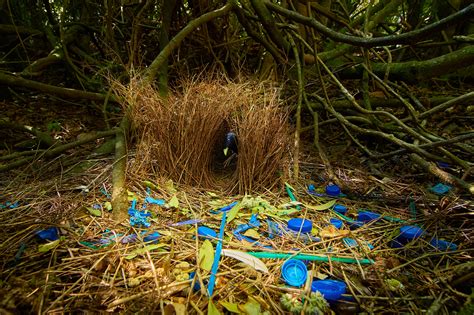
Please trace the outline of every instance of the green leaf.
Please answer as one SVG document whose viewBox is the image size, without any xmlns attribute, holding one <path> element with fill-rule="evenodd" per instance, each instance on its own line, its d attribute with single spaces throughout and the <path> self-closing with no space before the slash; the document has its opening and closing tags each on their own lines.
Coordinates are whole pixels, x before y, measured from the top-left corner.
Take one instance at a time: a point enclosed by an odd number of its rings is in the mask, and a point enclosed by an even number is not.
<svg viewBox="0 0 474 315">
<path fill-rule="evenodd" d="M 218 195 L 215 193 L 211 192 L 207 192 L 207 194 L 213 198 L 218 198 Z"/>
<path fill-rule="evenodd" d="M 250 296 L 249 295 L 248 300 L 245 304 L 240 306 L 240 308 L 246 313 L 244 314 L 253 315 L 260 315 L 261 311 L 261 306 L 255 299 Z"/>
<path fill-rule="evenodd" d="M 38 247 L 38 252 L 43 253 L 45 253 L 55 248 L 59 245 L 60 241 L 60 239 L 57 239 L 57 240 L 44 244 L 40 244 Z"/>
<path fill-rule="evenodd" d="M 318 211 L 330 209 L 336 202 L 336 200 L 332 200 L 324 204 L 315 206 L 307 205 L 303 205 L 307 208 L 313 210 L 318 210 Z"/>
<path fill-rule="evenodd" d="M 91 207 L 86 207 L 86 208 L 91 215 L 99 217 L 103 214 L 102 213 L 100 209 L 95 209 Z"/>
<path fill-rule="evenodd" d="M 207 271 L 210 271 L 212 267 L 214 259 L 214 249 L 212 244 L 209 240 L 205 240 L 201 246 L 199 250 L 199 266 L 203 269 Z"/>
<path fill-rule="evenodd" d="M 225 301 L 219 301 L 219 305 L 220 303 L 226 310 L 230 312 L 235 313 L 241 314 L 242 312 L 240 311 L 237 303 L 232 303 Z"/>
<path fill-rule="evenodd" d="M 221 315 L 221 313 L 217 308 L 216 306 L 211 299 L 210 299 L 208 303 L 207 315 Z"/>
<path fill-rule="evenodd" d="M 155 191 L 158 191 L 159 187 L 157 185 L 150 181 L 146 180 L 144 182 L 143 180 L 143 185 L 144 183 L 145 187 L 149 187 L 151 189 Z"/>
<path fill-rule="evenodd" d="M 151 244 L 149 245 L 144 246 L 146 247 L 136 249 L 131 252 L 130 254 L 125 257 L 125 259 L 129 260 L 134 258 L 138 256 L 139 255 L 143 255 L 147 252 L 150 251 L 167 246 L 167 244 Z"/>
<path fill-rule="evenodd" d="M 112 211 L 112 206 L 111 202 L 108 201 L 104 203 L 104 208 L 108 211 Z"/>
<path fill-rule="evenodd" d="M 173 195 L 173 196 L 169 202 L 168 203 L 169 206 L 171 207 L 178 208 L 179 206 L 179 201 L 176 195 Z"/>
<path fill-rule="evenodd" d="M 241 208 L 241 203 L 239 202 L 233 207 L 229 211 L 227 214 L 227 218 L 226 223 L 227 224 L 233 220 L 237 215 L 239 211 Z"/>
</svg>

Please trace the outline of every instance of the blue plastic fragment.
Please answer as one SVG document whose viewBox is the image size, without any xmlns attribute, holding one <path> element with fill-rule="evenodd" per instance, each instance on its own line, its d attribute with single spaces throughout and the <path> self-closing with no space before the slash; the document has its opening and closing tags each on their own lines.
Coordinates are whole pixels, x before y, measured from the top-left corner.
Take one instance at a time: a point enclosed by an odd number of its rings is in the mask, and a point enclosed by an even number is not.
<svg viewBox="0 0 474 315">
<path fill-rule="evenodd" d="M 8 208 L 13 209 L 19 207 L 19 203 L 18 201 L 13 203 L 9 201 L 8 201 L 6 202 L 4 203 L 6 204 L 0 204 L 0 209 L 3 209 Z"/>
<path fill-rule="evenodd" d="M 441 183 L 439 183 L 434 186 L 430 188 L 431 191 L 438 195 L 443 195 L 447 193 L 451 190 L 452 186 L 443 184 Z"/>
<path fill-rule="evenodd" d="M 402 247 L 413 240 L 418 238 L 424 235 L 425 234 L 424 230 L 420 228 L 417 226 L 410 226 L 406 225 L 408 226 L 402 226 L 400 229 L 400 234 L 393 240 L 391 242 L 390 246 L 393 248 L 400 248 Z"/>
<path fill-rule="evenodd" d="M 380 214 L 369 211 L 359 211 L 358 214 L 358 221 L 364 222 L 368 222 L 376 220 L 380 218 L 381 218 L 381 216 Z"/>
<path fill-rule="evenodd" d="M 121 243 L 123 244 L 132 243 L 136 241 L 137 237 L 137 235 L 135 234 L 132 234 L 128 235 L 122 238 Z"/>
<path fill-rule="evenodd" d="M 147 228 L 151 226 L 151 223 L 149 222 L 149 218 L 151 215 L 151 213 L 143 211 L 135 210 L 131 208 L 128 211 L 128 212 L 130 216 L 130 225 L 136 227 L 143 227 Z"/>
<path fill-rule="evenodd" d="M 93 204 L 92 208 L 95 209 L 101 209 L 102 208 L 100 204 Z"/>
<path fill-rule="evenodd" d="M 449 168 L 451 167 L 449 163 L 444 162 L 440 161 L 435 162 L 437 163 L 438 167 L 443 168 Z"/>
<path fill-rule="evenodd" d="M 307 276 L 307 268 L 305 264 L 301 260 L 293 259 L 286 260 L 281 269 L 282 279 L 289 285 L 297 287 L 300 287 L 305 284 Z"/>
<path fill-rule="evenodd" d="M 329 197 L 330 196 L 336 197 L 340 195 L 341 193 L 340 187 L 334 184 L 326 186 L 326 193 Z"/>
<path fill-rule="evenodd" d="M 343 221 L 339 219 L 335 218 L 330 218 L 330 224 L 331 224 L 338 229 L 342 228 L 343 224 Z"/>
<path fill-rule="evenodd" d="M 339 213 L 344 215 L 345 213 L 346 215 L 347 210 L 348 210 L 346 206 L 339 204 L 335 204 L 333 208 L 333 210 Z"/>
<path fill-rule="evenodd" d="M 106 197 L 110 199 L 111 197 L 111 196 L 104 187 L 101 187 L 100 190 L 100 192 L 106 196 Z"/>
<path fill-rule="evenodd" d="M 238 202 L 236 201 L 234 202 L 233 202 L 230 204 L 219 209 L 221 210 L 218 211 L 222 212 L 225 212 L 230 210 L 236 205 L 237 205 Z"/>
<path fill-rule="evenodd" d="M 157 232 L 155 231 L 150 234 L 146 235 L 143 240 L 145 241 L 143 242 L 149 242 L 153 241 L 156 242 L 161 235 Z"/>
<path fill-rule="evenodd" d="M 205 239 L 210 239 L 210 240 L 218 238 L 217 237 L 217 232 L 210 228 L 205 226 L 199 226 L 197 232 L 199 237 L 201 237 Z"/>
<path fill-rule="evenodd" d="M 324 298 L 330 302 L 336 301 L 340 299 L 342 294 L 346 292 L 347 285 L 343 281 L 328 279 L 323 280 L 313 280 L 311 287 L 312 292 L 319 291 L 324 297 Z"/>
<path fill-rule="evenodd" d="M 53 241 L 59 239 L 58 233 L 58 229 L 55 227 L 50 227 L 50 228 L 38 231 L 35 233 L 40 239 L 45 240 Z"/>
<path fill-rule="evenodd" d="M 358 229 L 358 228 L 362 227 L 365 223 L 361 221 L 356 221 L 352 220 L 354 221 L 347 221 L 349 225 L 349 228 L 352 230 Z"/>
<path fill-rule="evenodd" d="M 196 278 L 196 281 L 194 283 L 193 290 L 195 291 L 199 291 L 201 288 L 201 286 L 198 280 Z M 189 279 L 191 280 L 195 277 L 196 271 L 195 273 L 194 271 L 189 274 Z"/>
<path fill-rule="evenodd" d="M 281 236 L 283 235 L 283 231 L 279 224 L 269 219 L 267 219 L 268 232 L 270 240 L 276 236 Z"/>
<path fill-rule="evenodd" d="M 430 242 L 431 245 L 437 249 L 441 251 L 453 251 L 457 250 L 458 246 L 454 243 L 443 240 L 438 240 L 440 239 L 433 238 Z"/>
<path fill-rule="evenodd" d="M 310 192 L 314 192 L 315 190 L 315 186 L 313 184 L 309 184 L 308 187 L 308 191 Z"/>
<path fill-rule="evenodd" d="M 156 199 L 152 197 L 148 196 L 145 198 L 145 202 L 152 204 L 158 205 L 161 206 L 165 205 L 166 203 L 164 199 Z"/>
<path fill-rule="evenodd" d="M 351 238 L 343 238 L 343 241 L 346 246 L 350 248 L 355 247 L 359 246 L 358 245 L 357 241 Z"/>
</svg>

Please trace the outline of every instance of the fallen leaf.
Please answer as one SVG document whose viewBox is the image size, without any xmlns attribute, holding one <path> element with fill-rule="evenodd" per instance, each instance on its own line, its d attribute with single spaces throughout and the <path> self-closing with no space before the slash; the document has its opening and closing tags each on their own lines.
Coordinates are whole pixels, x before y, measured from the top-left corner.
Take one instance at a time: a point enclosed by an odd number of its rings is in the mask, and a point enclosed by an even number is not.
<svg viewBox="0 0 474 315">
<path fill-rule="evenodd" d="M 244 305 L 239 305 L 239 308 L 247 314 L 250 315 L 260 315 L 261 313 L 261 306 L 255 299 L 250 296 L 249 295 L 248 300 Z"/>
<path fill-rule="evenodd" d="M 199 250 L 199 266 L 203 269 L 207 271 L 210 271 L 212 267 L 214 259 L 214 249 L 212 244 L 209 240 L 205 240 L 201 246 Z"/>
<path fill-rule="evenodd" d="M 324 204 L 315 206 L 309 205 L 305 205 L 303 206 L 311 210 L 315 210 L 320 211 L 330 209 L 336 202 L 336 200 L 334 199 Z"/>
<path fill-rule="evenodd" d="M 108 211 L 112 211 L 112 206 L 111 202 L 108 201 L 104 203 L 104 208 Z"/>
<path fill-rule="evenodd" d="M 169 206 L 171 207 L 178 208 L 179 206 L 179 201 L 176 195 L 173 195 L 173 196 L 169 202 L 168 203 Z"/>
<path fill-rule="evenodd" d="M 240 202 L 238 203 L 228 211 L 227 216 L 226 224 L 227 224 L 233 220 L 237 215 L 239 211 L 241 208 L 241 204 Z"/>
<path fill-rule="evenodd" d="M 151 244 L 141 248 L 139 248 L 132 251 L 129 255 L 125 256 L 125 259 L 129 260 L 134 258 L 139 255 L 144 255 L 146 252 L 150 251 L 167 246 L 167 244 Z"/>
<path fill-rule="evenodd" d="M 44 244 L 39 245 L 38 248 L 38 252 L 43 253 L 47 252 L 53 249 L 59 245 L 60 241 L 60 239 L 57 239 L 57 240 Z"/>
<path fill-rule="evenodd" d="M 240 311 L 237 303 L 233 303 L 225 301 L 219 301 L 219 305 L 220 304 L 228 311 L 234 313 L 242 314 L 242 312 Z"/>
<path fill-rule="evenodd" d="M 254 229 L 250 229 L 246 231 L 242 234 L 245 236 L 250 237 L 256 239 L 260 239 L 261 235 L 255 230 Z"/>
<path fill-rule="evenodd" d="M 165 187 L 169 193 L 173 193 L 173 194 L 177 192 L 177 190 L 175 189 L 173 181 L 171 179 L 169 180 L 165 183 Z"/>
<path fill-rule="evenodd" d="M 211 298 L 208 303 L 207 315 L 221 315 L 221 313 L 217 308 L 215 304 L 213 302 Z"/>
<path fill-rule="evenodd" d="M 238 251 L 237 250 L 223 249 L 221 253 L 222 253 L 223 256 L 231 257 L 238 260 L 255 269 L 262 272 L 267 273 L 269 272 L 268 269 L 264 263 L 259 259 L 244 252 Z"/>
<path fill-rule="evenodd" d="M 346 236 L 351 232 L 348 230 L 344 230 L 338 229 L 332 225 L 329 225 L 325 227 L 320 231 L 320 236 L 326 238 L 332 238 L 340 236 Z"/>
<path fill-rule="evenodd" d="M 95 209 L 91 207 L 86 207 L 86 208 L 91 215 L 99 217 L 103 214 L 102 213 L 100 209 Z"/>
</svg>

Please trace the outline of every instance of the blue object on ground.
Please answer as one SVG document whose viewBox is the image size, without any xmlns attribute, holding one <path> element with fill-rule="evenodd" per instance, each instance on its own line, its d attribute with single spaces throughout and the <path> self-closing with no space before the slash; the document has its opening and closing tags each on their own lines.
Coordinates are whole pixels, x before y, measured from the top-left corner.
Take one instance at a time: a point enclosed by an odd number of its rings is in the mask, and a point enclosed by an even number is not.
<svg viewBox="0 0 474 315">
<path fill-rule="evenodd" d="M 147 228 L 151 226 L 151 224 L 148 220 L 151 215 L 151 213 L 143 211 L 135 210 L 131 208 L 127 211 L 130 216 L 130 225 L 136 227 L 143 227 Z"/>
<path fill-rule="evenodd" d="M 400 248 L 411 241 L 420 237 L 425 233 L 423 229 L 422 229 L 417 226 L 402 226 L 400 229 L 400 233 L 393 241 L 392 239 L 391 246 L 393 248 Z"/>
<path fill-rule="evenodd" d="M 336 204 L 335 204 L 333 208 L 333 210 L 341 214 L 345 215 L 348 209 L 344 205 Z"/>
<path fill-rule="evenodd" d="M 352 230 L 357 229 L 363 226 L 365 223 L 361 221 L 348 221 L 349 227 Z"/>
<path fill-rule="evenodd" d="M 215 253 L 213 264 L 211 270 L 211 274 L 209 280 L 208 289 L 208 293 L 209 297 L 212 297 L 214 289 L 216 278 L 217 273 L 219 265 L 219 262 L 222 250 L 222 245 L 226 223 L 227 213 L 226 211 L 223 211 L 222 215 L 221 224 L 219 232 L 218 242 L 217 243 Z M 230 210 L 233 206 L 228 209 Z"/>
<path fill-rule="evenodd" d="M 150 234 L 146 235 L 143 240 L 145 241 L 143 242 L 157 241 L 157 240 L 160 236 L 160 234 L 159 233 L 155 231 Z"/>
<path fill-rule="evenodd" d="M 54 241 L 58 239 L 59 239 L 58 233 L 58 229 L 55 227 L 50 227 L 50 228 L 38 231 L 35 233 L 40 239 L 45 240 Z"/>
<path fill-rule="evenodd" d="M 194 224 L 199 223 L 203 221 L 202 219 L 191 219 L 189 220 L 183 221 L 171 224 L 170 226 L 178 226 Z"/>
<path fill-rule="evenodd" d="M 194 283 L 193 290 L 195 291 L 199 291 L 201 288 L 199 281 L 196 279 Z M 189 274 L 189 279 L 191 280 L 195 277 L 195 273 L 194 271 Z"/>
<path fill-rule="evenodd" d="M 431 191 L 438 195 L 443 195 L 447 193 L 451 190 L 452 186 L 443 184 L 441 183 L 439 183 L 434 186 L 430 188 Z"/>
<path fill-rule="evenodd" d="M 236 201 L 234 202 L 233 202 L 230 204 L 219 209 L 220 212 L 225 212 L 230 210 L 236 205 L 237 205 L 238 202 Z"/>
<path fill-rule="evenodd" d="M 451 167 L 449 163 L 444 162 L 440 161 L 435 162 L 437 163 L 438 167 L 443 168 L 449 168 Z"/>
<path fill-rule="evenodd" d="M 300 260 L 293 259 L 289 259 L 282 265 L 281 272 L 283 280 L 289 285 L 297 287 L 300 287 L 305 284 L 307 276 L 307 268 L 305 264 Z"/>
<path fill-rule="evenodd" d="M 165 205 L 165 203 L 166 203 L 164 199 L 156 199 L 149 196 L 148 195 L 145 199 L 145 202 L 152 204 L 158 205 L 161 206 Z"/>
<path fill-rule="evenodd" d="M 269 238 L 271 239 L 275 237 L 276 236 L 281 236 L 283 235 L 283 231 L 279 224 L 269 219 L 267 219 L 268 230 Z"/>
<path fill-rule="evenodd" d="M 217 237 L 217 232 L 210 228 L 205 226 L 199 226 L 197 232 L 198 232 L 198 236 L 202 237 L 205 239 L 210 239 L 210 240 L 218 238 Z"/>
<path fill-rule="evenodd" d="M 312 222 L 309 220 L 304 219 L 300 218 L 293 218 L 288 221 L 288 228 L 293 231 L 303 233 L 310 233 L 312 229 Z"/>
<path fill-rule="evenodd" d="M 381 218 L 381 216 L 380 214 L 368 211 L 359 211 L 358 214 L 358 221 L 367 222 L 369 222 Z"/>
<path fill-rule="evenodd" d="M 351 238 L 343 238 L 343 241 L 347 247 L 351 248 L 352 247 L 357 247 L 358 245 L 357 241 Z"/>
<path fill-rule="evenodd" d="M 343 225 L 343 221 L 339 219 L 335 218 L 331 218 L 330 220 L 330 224 L 331 224 L 337 228 L 338 229 L 340 229 Z"/>
<path fill-rule="evenodd" d="M 309 184 L 311 185 L 308 185 L 308 191 L 310 192 L 314 192 L 315 190 L 315 186 L 313 184 Z"/>
<path fill-rule="evenodd" d="M 457 250 L 458 246 L 454 243 L 443 240 L 438 240 L 440 239 L 433 238 L 430 242 L 430 244 L 436 248 L 441 251 L 452 251 Z"/>
<path fill-rule="evenodd" d="M 340 187 L 336 185 L 333 184 L 331 185 L 326 186 L 326 193 L 327 195 L 336 197 L 340 195 L 341 193 Z"/>
<path fill-rule="evenodd" d="M 336 301 L 340 299 L 342 294 L 346 292 L 347 285 L 343 281 L 328 279 L 323 280 L 314 280 L 311 286 L 312 292 L 319 291 L 323 295 L 325 299 L 331 302 Z"/>
</svg>

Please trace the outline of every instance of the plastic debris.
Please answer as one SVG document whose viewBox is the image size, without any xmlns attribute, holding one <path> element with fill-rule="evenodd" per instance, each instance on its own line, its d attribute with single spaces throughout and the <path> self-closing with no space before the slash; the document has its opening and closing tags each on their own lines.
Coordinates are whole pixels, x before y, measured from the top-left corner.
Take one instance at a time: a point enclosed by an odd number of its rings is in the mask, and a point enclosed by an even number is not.
<svg viewBox="0 0 474 315">
<path fill-rule="evenodd" d="M 284 281 L 289 285 L 297 287 L 301 287 L 306 282 L 307 274 L 307 268 L 305 264 L 300 260 L 292 259 L 288 259 L 283 263 L 281 270 L 281 274 Z"/>
<path fill-rule="evenodd" d="M 205 220 L 199 219 L 190 219 L 192 220 L 188 220 L 175 223 L 174 223 L 169 226 L 179 226 L 195 224 L 203 222 Z"/>
<path fill-rule="evenodd" d="M 400 233 L 393 241 L 392 239 L 391 246 L 393 248 L 400 248 L 404 246 L 406 244 L 424 235 L 424 230 L 416 226 L 402 226 L 400 229 Z"/>
<path fill-rule="evenodd" d="M 343 221 L 339 219 L 333 218 L 330 219 L 330 224 L 331 224 L 338 229 L 342 228 L 343 224 Z"/>
<path fill-rule="evenodd" d="M 59 239 L 58 230 L 56 227 L 50 227 L 50 228 L 38 231 L 35 233 L 39 238 L 43 240 L 54 241 L 58 239 Z"/>
<path fill-rule="evenodd" d="M 341 214 L 345 215 L 347 213 L 347 209 L 348 210 L 346 206 L 338 204 L 335 204 L 333 208 L 333 210 Z"/>
<path fill-rule="evenodd" d="M 246 252 L 249 254 L 258 258 L 279 259 L 289 259 L 287 258 L 302 260 L 314 261 L 327 262 L 332 261 L 330 262 L 335 262 L 355 264 L 374 264 L 374 261 L 371 259 L 358 259 L 343 257 L 335 257 L 321 256 L 309 254 L 297 254 L 287 253 L 267 252 L 263 251 L 261 252 Z"/>
<path fill-rule="evenodd" d="M 359 211 L 358 214 L 358 221 L 364 222 L 368 222 L 376 220 L 381 218 L 381 216 L 380 214 L 369 211 Z"/>
<path fill-rule="evenodd" d="M 441 251 L 453 251 L 457 250 L 458 246 L 454 243 L 443 240 L 438 240 L 440 239 L 433 238 L 430 242 L 431 245 L 437 249 Z"/>
<path fill-rule="evenodd" d="M 217 237 L 217 232 L 210 228 L 205 226 L 199 226 L 197 232 L 198 232 L 198 236 L 203 238 L 206 239 L 210 239 L 210 240 L 218 238 Z"/>
<path fill-rule="evenodd" d="M 357 241 L 351 238 L 344 238 L 342 239 L 345 245 L 350 248 L 357 247 L 358 245 Z"/>
<path fill-rule="evenodd" d="M 164 206 L 166 203 L 164 199 L 156 199 L 149 196 L 148 195 L 145 199 L 145 202 L 152 204 L 158 205 L 160 206 Z"/>
<path fill-rule="evenodd" d="M 295 232 L 302 233 L 310 233 L 312 229 L 312 223 L 310 220 L 299 218 L 293 218 L 288 221 L 288 229 Z"/>
<path fill-rule="evenodd" d="M 434 186 L 430 188 L 431 189 L 429 190 L 438 195 L 444 195 L 448 193 L 452 188 L 452 186 L 443 184 L 441 183 L 439 183 Z"/>
<path fill-rule="evenodd" d="M 147 228 L 151 226 L 151 223 L 149 222 L 149 218 L 151 215 L 151 213 L 144 211 L 136 210 L 136 199 L 133 199 L 131 208 L 129 208 L 128 213 L 130 215 L 130 219 L 129 221 L 131 226 L 136 227 L 143 227 Z"/>
<path fill-rule="evenodd" d="M 340 195 L 341 193 L 340 187 L 334 184 L 331 184 L 326 186 L 326 194 L 329 196 L 336 197 Z"/>
<path fill-rule="evenodd" d="M 20 206 L 18 205 L 20 205 L 18 201 L 13 203 L 9 201 L 5 202 L 4 204 L 0 204 L 0 209 L 6 209 L 4 208 L 14 209 L 18 207 Z"/>
<path fill-rule="evenodd" d="M 331 302 L 336 301 L 340 299 L 342 294 L 345 294 L 347 286 L 345 282 L 337 280 L 327 279 L 323 280 L 315 280 L 312 282 L 311 289 L 314 292 L 319 291 L 323 295 L 325 299 Z"/>
</svg>

